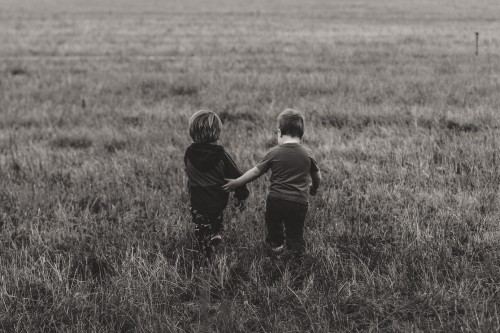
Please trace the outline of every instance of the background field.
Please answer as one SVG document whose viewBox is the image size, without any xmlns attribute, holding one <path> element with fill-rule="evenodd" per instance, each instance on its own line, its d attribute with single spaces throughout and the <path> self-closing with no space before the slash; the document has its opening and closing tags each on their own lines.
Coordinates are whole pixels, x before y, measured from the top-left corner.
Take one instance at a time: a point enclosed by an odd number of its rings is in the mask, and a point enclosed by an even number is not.
<svg viewBox="0 0 500 333">
<path fill-rule="evenodd" d="M 219 331 L 223 332 L 382 331 L 499 331 L 500 327 L 499 127 L 500 123 L 500 8 L 496 0 L 384 1 L 214 1 L 74 1 L 0 1 L 0 331 L 147 332 Z M 190 143 L 186 123 L 192 113 L 201 108 L 217 111 L 226 125 L 221 142 L 244 170 L 251 167 L 275 142 L 273 131 L 276 114 L 289 106 L 304 111 L 307 121 L 305 144 L 313 148 L 325 178 L 318 196 L 311 199 L 306 232 L 309 253 L 301 263 L 269 256 L 262 244 L 264 236 L 264 203 L 268 176 L 253 182 L 246 212 L 227 211 L 225 240 L 213 262 L 204 266 L 194 251 L 183 165 L 183 152 Z M 480 32 L 480 56 L 475 56 L 474 34 Z"/>
</svg>

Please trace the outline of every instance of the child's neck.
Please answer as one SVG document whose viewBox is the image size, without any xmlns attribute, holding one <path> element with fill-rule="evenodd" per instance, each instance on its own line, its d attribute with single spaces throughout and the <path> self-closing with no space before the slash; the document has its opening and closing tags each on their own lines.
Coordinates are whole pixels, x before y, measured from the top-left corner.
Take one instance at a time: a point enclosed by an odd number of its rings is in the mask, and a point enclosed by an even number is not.
<svg viewBox="0 0 500 333">
<path fill-rule="evenodd" d="M 280 144 L 291 143 L 300 143 L 301 139 L 297 137 L 293 137 L 288 135 L 284 135 L 279 139 L 281 139 L 280 142 L 281 140 Z"/>
</svg>

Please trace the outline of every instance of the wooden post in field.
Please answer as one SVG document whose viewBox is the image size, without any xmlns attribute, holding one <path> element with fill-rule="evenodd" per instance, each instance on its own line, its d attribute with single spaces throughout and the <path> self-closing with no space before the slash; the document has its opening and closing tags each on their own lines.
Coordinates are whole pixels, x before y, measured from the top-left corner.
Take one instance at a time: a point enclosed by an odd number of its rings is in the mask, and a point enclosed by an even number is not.
<svg viewBox="0 0 500 333">
<path fill-rule="evenodd" d="M 478 44 L 479 38 L 479 32 L 475 32 L 475 42 L 476 42 L 475 44 L 476 48 L 475 55 L 478 56 L 479 48 L 478 50 L 479 46 L 479 42 Z"/>
</svg>

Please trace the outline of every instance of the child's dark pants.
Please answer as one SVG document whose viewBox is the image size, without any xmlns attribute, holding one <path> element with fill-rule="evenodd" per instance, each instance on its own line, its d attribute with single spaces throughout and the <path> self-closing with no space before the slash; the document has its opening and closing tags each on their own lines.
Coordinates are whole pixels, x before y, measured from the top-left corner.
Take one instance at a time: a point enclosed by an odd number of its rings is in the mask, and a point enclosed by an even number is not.
<svg viewBox="0 0 500 333">
<path fill-rule="evenodd" d="M 267 229 L 267 233 L 266 242 L 278 246 L 282 245 L 286 239 L 287 248 L 299 255 L 305 252 L 305 243 L 303 235 L 304 231 L 304 223 L 309 204 L 268 197 L 266 204 L 266 209 L 265 218 Z M 283 232 L 283 225 L 285 230 Z"/>
<path fill-rule="evenodd" d="M 190 208 L 191 213 L 193 222 L 195 225 L 195 234 L 197 238 L 199 246 L 204 249 L 208 247 L 210 242 L 210 238 L 223 230 L 223 211 L 215 214 L 208 214 L 197 211 L 196 209 Z"/>
</svg>

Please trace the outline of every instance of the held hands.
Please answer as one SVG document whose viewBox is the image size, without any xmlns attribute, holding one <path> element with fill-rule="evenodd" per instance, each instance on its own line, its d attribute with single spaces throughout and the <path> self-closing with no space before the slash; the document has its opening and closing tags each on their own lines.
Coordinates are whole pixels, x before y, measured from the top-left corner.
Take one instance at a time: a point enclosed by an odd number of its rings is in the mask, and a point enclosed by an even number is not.
<svg viewBox="0 0 500 333">
<path fill-rule="evenodd" d="M 222 189 L 227 192 L 233 191 L 235 189 L 240 186 L 236 180 L 235 179 L 231 179 L 225 178 L 225 182 L 226 180 L 228 182 L 222 186 Z M 233 203 L 233 207 L 237 209 L 241 212 L 245 210 L 246 208 L 246 204 L 245 200 L 243 200 L 235 199 L 237 200 Z"/>
<path fill-rule="evenodd" d="M 235 189 L 239 186 L 235 179 L 231 179 L 225 178 L 226 179 L 224 180 L 228 182 L 222 186 L 222 189 L 227 192 L 233 191 Z"/>
</svg>

